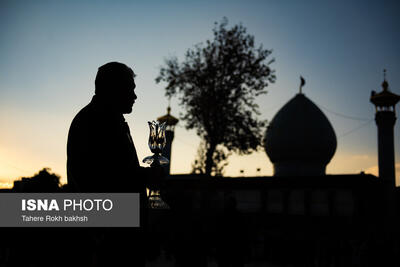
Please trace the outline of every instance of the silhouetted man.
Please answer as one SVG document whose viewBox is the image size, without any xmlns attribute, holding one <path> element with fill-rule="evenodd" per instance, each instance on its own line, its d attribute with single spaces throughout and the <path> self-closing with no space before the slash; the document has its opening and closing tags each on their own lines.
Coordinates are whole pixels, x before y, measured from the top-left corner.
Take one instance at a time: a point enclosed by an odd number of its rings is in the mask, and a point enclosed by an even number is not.
<svg viewBox="0 0 400 267">
<path fill-rule="evenodd" d="M 95 95 L 90 103 L 77 114 L 72 123 L 69 132 L 67 150 L 68 158 L 67 163 L 68 183 L 75 191 L 84 192 L 144 192 L 144 179 L 143 174 L 144 168 L 140 167 L 128 126 L 122 114 L 132 113 L 132 107 L 137 97 L 134 91 L 136 87 L 134 80 L 135 75 L 131 69 L 122 63 L 112 62 L 99 67 L 95 82 Z"/>
<path fill-rule="evenodd" d="M 95 82 L 95 94 L 91 102 L 76 115 L 72 123 L 69 131 L 67 149 L 67 165 L 68 183 L 74 192 L 136 192 L 141 194 L 140 200 L 141 206 L 141 228 L 145 225 L 144 219 L 146 215 L 142 212 L 146 209 L 146 182 L 161 175 L 161 168 L 144 168 L 140 166 L 128 125 L 125 121 L 123 114 L 131 113 L 133 104 L 137 98 L 135 91 L 134 71 L 123 63 L 111 62 L 99 67 Z M 133 261 L 135 266 L 141 265 L 144 261 L 143 240 L 143 233 L 142 229 L 103 229 L 97 237 L 98 248 L 95 254 L 95 263 L 113 266 L 125 260 Z"/>
</svg>

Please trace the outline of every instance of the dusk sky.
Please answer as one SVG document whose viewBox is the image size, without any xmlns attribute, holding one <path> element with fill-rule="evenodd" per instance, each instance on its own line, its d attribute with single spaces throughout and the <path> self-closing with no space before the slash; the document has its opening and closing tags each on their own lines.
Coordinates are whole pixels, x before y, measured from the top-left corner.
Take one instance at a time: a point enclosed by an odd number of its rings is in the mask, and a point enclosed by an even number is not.
<svg viewBox="0 0 400 267">
<path fill-rule="evenodd" d="M 165 59 L 174 55 L 181 60 L 187 49 L 212 37 L 212 27 L 225 16 L 229 19 L 229 27 L 241 22 L 255 38 L 256 43 L 273 50 L 272 57 L 277 60 L 271 67 L 276 70 L 277 82 L 267 87 L 268 93 L 258 99 L 262 119 L 272 120 L 277 111 L 297 93 L 301 75 L 307 80 L 302 92 L 320 107 L 332 124 L 338 138 L 337 152 L 326 170 L 330 174 L 368 172 L 377 174 L 377 130 L 374 120 L 375 109 L 368 99 L 372 90 L 380 91 L 383 78 L 383 69 L 387 69 L 387 78 L 392 92 L 400 95 L 400 1 L 160 1 L 39 1 L 0 1 L 0 187 L 11 186 L 12 181 L 22 176 L 31 176 L 44 167 L 49 167 L 66 182 L 66 145 L 69 126 L 76 113 L 90 101 L 94 91 L 94 80 L 98 67 L 110 61 L 119 61 L 131 66 L 137 75 L 136 79 L 138 99 L 134 105 L 132 114 L 126 115 L 140 159 L 151 154 L 147 146 L 148 132 L 147 122 L 165 114 L 168 102 L 164 95 L 165 83 L 156 84 L 155 80 Z M 186 131 L 181 123 L 176 128 L 172 152 L 172 173 L 189 173 L 200 140 L 194 131 Z M 242 168 L 245 176 L 272 175 L 272 166 L 264 151 L 247 156 L 232 155 L 225 176 L 239 176 Z M 400 121 L 395 125 L 395 144 L 398 180 L 400 173 Z M 171 101 L 172 114 L 177 117 L 183 111 L 174 97 Z"/>
</svg>

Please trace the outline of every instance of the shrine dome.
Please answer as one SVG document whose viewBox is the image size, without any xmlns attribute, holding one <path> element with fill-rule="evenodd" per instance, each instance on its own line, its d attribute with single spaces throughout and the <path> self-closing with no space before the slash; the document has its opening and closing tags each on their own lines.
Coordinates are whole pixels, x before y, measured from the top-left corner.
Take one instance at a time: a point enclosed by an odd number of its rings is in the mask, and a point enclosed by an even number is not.
<svg viewBox="0 0 400 267">
<path fill-rule="evenodd" d="M 337 144 L 336 136 L 332 125 L 322 111 L 308 98 L 304 94 L 300 93 L 294 97 L 279 110 L 272 120 L 267 130 L 265 137 L 265 149 L 268 156 L 273 164 L 275 176 L 312 176 L 325 175 L 326 166 L 332 158 L 336 150 Z"/>
</svg>

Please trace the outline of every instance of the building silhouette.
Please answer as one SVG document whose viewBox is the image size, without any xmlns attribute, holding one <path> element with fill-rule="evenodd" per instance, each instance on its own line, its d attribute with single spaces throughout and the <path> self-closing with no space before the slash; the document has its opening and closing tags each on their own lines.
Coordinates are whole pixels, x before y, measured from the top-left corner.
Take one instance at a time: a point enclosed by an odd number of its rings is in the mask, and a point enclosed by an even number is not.
<svg viewBox="0 0 400 267">
<path fill-rule="evenodd" d="M 382 86 L 383 90 L 378 93 L 372 90 L 370 100 L 375 106 L 376 110 L 375 119 L 378 129 L 378 155 L 379 173 L 379 177 L 392 186 L 396 186 L 395 175 L 394 131 L 394 127 L 396 119 L 395 106 L 400 99 L 400 96 L 389 91 L 389 86 L 385 76 Z"/>
<path fill-rule="evenodd" d="M 171 163 L 171 154 L 172 144 L 174 137 L 174 135 L 175 125 L 180 121 L 169 113 L 172 111 L 169 105 L 167 109 L 167 114 L 156 119 L 161 123 L 166 123 L 166 129 L 165 133 L 166 137 L 166 145 L 163 150 L 162 155 L 165 156 Z M 166 167 L 166 171 L 169 175 L 170 171 L 170 165 L 169 163 Z"/>
<path fill-rule="evenodd" d="M 399 221 L 400 193 L 395 184 L 394 134 L 393 130 L 396 119 L 395 107 L 400 97 L 389 90 L 389 85 L 385 78 L 380 93 L 372 92 L 370 100 L 376 107 L 375 117 L 378 130 L 378 153 L 379 177 L 361 172 L 356 174 L 328 175 L 325 171 L 335 152 L 337 145 L 334 129 L 325 115 L 301 90 L 278 111 L 267 130 L 265 137 L 265 149 L 274 167 L 274 176 L 233 178 L 225 177 L 210 177 L 192 174 L 182 175 L 169 175 L 161 186 L 160 194 L 166 205 L 149 205 L 146 250 L 148 266 L 210 266 L 210 260 L 219 266 L 244 266 L 248 264 L 259 264 L 256 266 L 400 266 L 400 235 L 398 227 Z M 45 256 L 49 266 L 70 266 L 70 262 L 74 262 L 74 252 L 68 255 L 68 261 L 60 260 L 57 248 L 54 244 L 76 234 L 73 229 L 54 230 L 48 229 L 23 229 L 16 231 L 10 230 L 3 234 L 4 241 L 0 249 L 0 266 L 39 266 Z M 14 192 L 32 192 L 59 191 L 56 176 L 50 174 L 44 169 L 34 178 L 24 178 L 14 184 Z M 172 116 L 168 107 L 167 114 L 157 119 L 167 123 L 167 144 L 163 154 L 170 160 L 175 125 L 179 121 Z M 22 240 L 33 240 L 39 244 L 27 250 L 20 248 L 18 243 Z M 94 256 L 103 253 L 93 248 Z"/>
<path fill-rule="evenodd" d="M 301 91 L 279 110 L 271 122 L 265 136 L 265 149 L 274 167 L 274 176 L 233 178 L 225 177 L 207 177 L 200 175 L 169 175 L 161 191 L 162 197 L 171 208 L 151 211 L 151 229 L 164 238 L 160 243 L 164 250 L 178 258 L 183 257 L 180 250 L 184 246 L 187 256 L 200 258 L 213 257 L 220 266 L 244 266 L 244 263 L 259 262 L 281 266 L 399 266 L 398 256 L 400 251 L 399 232 L 396 227 L 399 220 L 399 190 L 395 187 L 393 127 L 395 122 L 395 106 L 400 97 L 388 91 L 388 83 L 384 79 L 382 92 L 371 94 L 371 101 L 376 107 L 376 119 L 378 130 L 379 177 L 361 172 L 357 174 L 330 175 L 325 173 L 326 167 L 334 155 L 337 144 L 334 129 L 322 111 Z M 231 248 L 231 254 L 225 250 L 221 248 Z"/>
</svg>

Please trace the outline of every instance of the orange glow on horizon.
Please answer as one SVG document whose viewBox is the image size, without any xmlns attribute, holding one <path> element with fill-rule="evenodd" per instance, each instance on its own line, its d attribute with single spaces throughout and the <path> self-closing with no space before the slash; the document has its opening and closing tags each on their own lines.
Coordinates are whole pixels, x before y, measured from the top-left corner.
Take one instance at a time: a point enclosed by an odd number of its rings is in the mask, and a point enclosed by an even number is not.
<svg viewBox="0 0 400 267">
<path fill-rule="evenodd" d="M 224 176 L 231 177 L 238 177 L 273 176 L 273 168 L 271 163 L 264 152 L 259 152 L 244 156 L 232 155 L 229 159 L 229 163 L 226 169 Z M 28 155 L 22 155 L 19 157 L 15 154 L 11 154 L 13 157 L 6 157 L 4 153 L 6 151 L 2 149 L 0 155 L 0 188 L 12 188 L 14 181 L 24 177 L 30 177 L 46 166 L 33 161 L 28 161 Z M 360 173 L 361 171 L 378 176 L 378 169 L 376 155 L 359 154 L 349 154 L 341 152 L 333 158 L 327 169 L 327 174 L 333 174 Z M 174 167 L 170 170 L 172 174 L 185 174 L 190 173 L 189 168 L 186 163 L 181 160 L 188 155 L 172 155 Z M 61 183 L 65 185 L 66 181 L 65 167 L 63 170 L 60 166 L 65 166 L 62 161 L 57 168 L 50 165 L 51 171 L 61 176 Z M 396 162 L 396 184 L 399 185 L 400 177 L 400 162 Z M 240 173 L 240 169 L 245 172 Z M 256 170 L 260 167 L 260 171 Z"/>
</svg>

